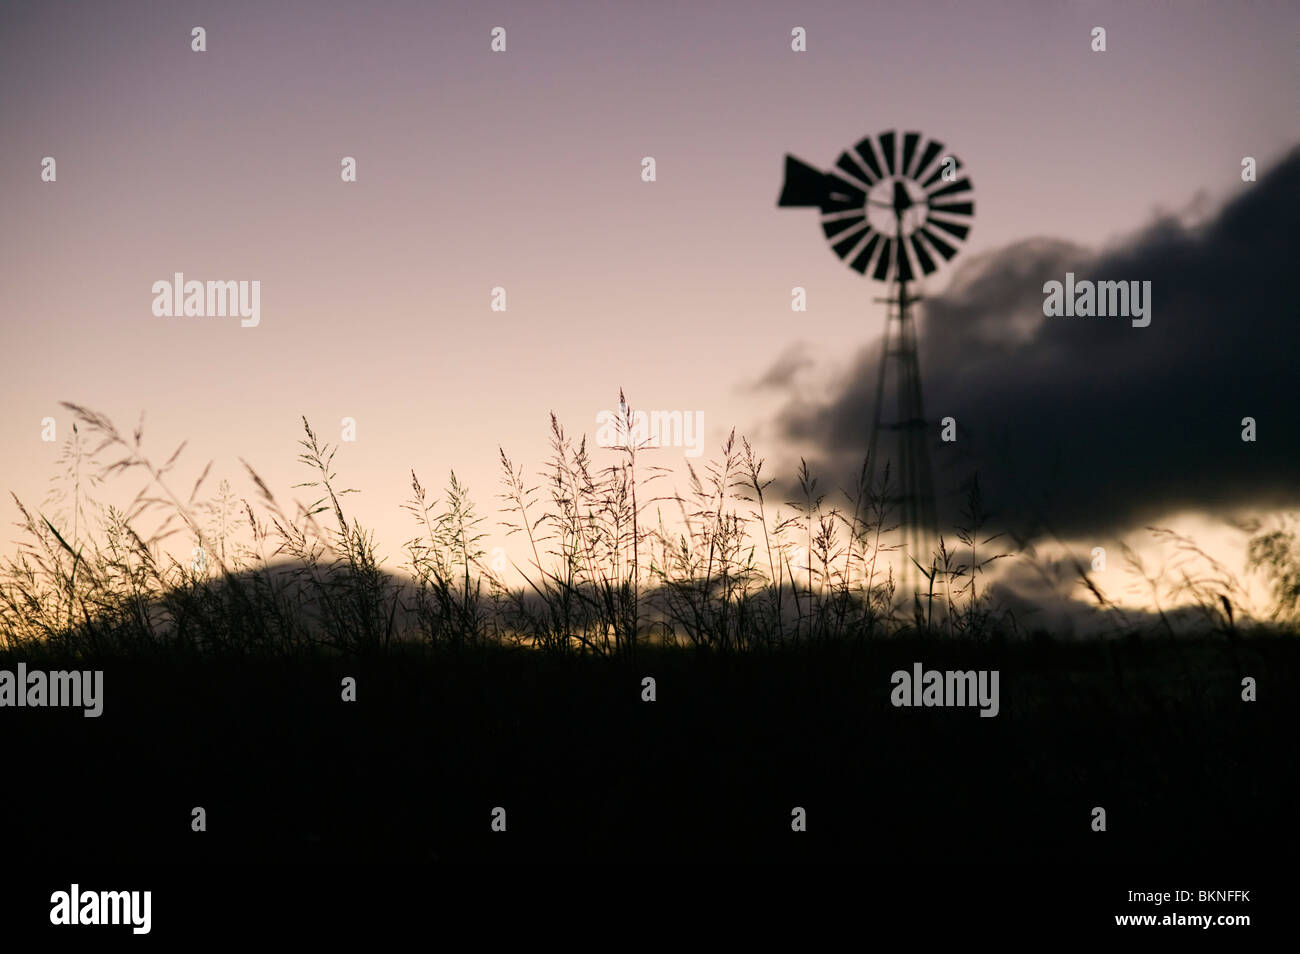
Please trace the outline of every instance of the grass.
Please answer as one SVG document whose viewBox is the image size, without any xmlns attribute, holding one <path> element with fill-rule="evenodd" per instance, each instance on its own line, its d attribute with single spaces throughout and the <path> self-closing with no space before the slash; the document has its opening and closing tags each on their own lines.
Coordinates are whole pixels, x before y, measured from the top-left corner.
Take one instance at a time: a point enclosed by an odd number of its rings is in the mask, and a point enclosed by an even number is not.
<svg viewBox="0 0 1300 954">
<path fill-rule="evenodd" d="M 776 503 L 763 458 L 733 432 L 702 469 L 687 462 L 687 491 L 657 493 L 671 471 L 646 463 L 647 448 L 632 441 L 635 414 L 620 392 L 620 445 L 598 466 L 584 438 L 574 439 L 552 414 L 549 458 L 534 476 L 500 450 L 499 524 L 527 555 L 522 565 L 486 554 L 487 521 L 453 471 L 439 500 L 412 471 L 410 499 L 403 505 L 414 526 L 398 573 L 383 568 L 373 535 L 348 514 L 345 504 L 355 490 L 340 482 L 334 464 L 338 447 L 324 443 L 305 418 L 298 451 L 312 500 L 284 507 L 248 462 L 243 462 L 254 500 L 236 494 L 225 479 L 208 499 L 199 499 L 212 464 L 185 491 L 175 473 L 184 442 L 160 465 L 142 450 L 142 426 L 125 435 L 106 417 L 80 405 L 64 404 L 76 418 L 51 494 L 37 511 L 16 499 L 24 539 L 0 568 L 0 648 L 49 648 L 73 655 L 170 651 L 208 655 L 279 655 L 321 650 L 350 654 L 383 654 L 399 644 L 457 648 L 518 644 L 556 655 L 636 656 L 642 646 L 689 646 L 727 654 L 908 635 L 984 641 L 1027 635 L 1016 616 L 998 605 L 981 576 L 1006 557 L 975 477 L 967 481 L 959 527 L 939 541 L 927 565 L 916 562 L 923 591 L 907 600 L 895 576 L 889 467 L 872 487 L 866 460 L 855 483 L 829 503 L 816 475 L 801 461 L 796 500 Z M 1147 586 L 1161 626 L 1172 635 L 1170 604 L 1199 616 L 1200 632 L 1234 638 L 1265 625 L 1245 612 L 1245 589 L 1232 573 L 1186 538 L 1152 528 L 1177 554 L 1173 565 L 1150 570 L 1126 547 L 1129 572 Z M 1275 622 L 1294 620 L 1300 607 L 1300 546 L 1293 523 L 1277 528 L 1252 527 L 1251 561 L 1272 583 Z M 1039 569 L 1084 585 L 1122 633 L 1136 628 L 1079 563 Z M 134 473 L 144 485 L 123 508 L 101 502 L 112 480 Z M 1015 555 L 1033 561 L 1031 545 Z"/>
</svg>

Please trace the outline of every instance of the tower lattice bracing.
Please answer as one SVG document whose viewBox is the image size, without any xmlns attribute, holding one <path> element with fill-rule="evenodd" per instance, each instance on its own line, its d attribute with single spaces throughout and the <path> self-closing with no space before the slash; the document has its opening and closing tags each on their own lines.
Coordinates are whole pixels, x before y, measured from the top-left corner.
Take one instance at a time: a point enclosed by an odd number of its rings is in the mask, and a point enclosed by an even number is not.
<svg viewBox="0 0 1300 954">
<path fill-rule="evenodd" d="M 878 300 L 888 305 L 868 445 L 868 485 L 883 495 L 889 513 L 898 519 L 902 548 L 901 582 L 905 594 L 918 588 L 923 581 L 913 561 L 928 567 L 937 541 L 937 520 L 929 438 L 933 425 L 926 419 L 913 306 L 922 299 L 909 293 L 907 283 L 899 280 L 893 297 Z"/>
</svg>

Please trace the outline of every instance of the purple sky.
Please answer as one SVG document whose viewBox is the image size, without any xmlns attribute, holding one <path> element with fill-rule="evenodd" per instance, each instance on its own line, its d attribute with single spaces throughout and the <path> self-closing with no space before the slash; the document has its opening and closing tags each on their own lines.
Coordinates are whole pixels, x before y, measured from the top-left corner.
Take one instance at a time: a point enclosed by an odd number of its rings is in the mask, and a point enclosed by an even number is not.
<svg viewBox="0 0 1300 954">
<path fill-rule="evenodd" d="M 39 502 L 59 451 L 39 438 L 43 416 L 71 426 L 58 401 L 85 403 L 128 427 L 146 410 L 146 446 L 163 458 L 188 437 L 186 481 L 214 457 L 214 477 L 240 478 L 237 457 L 247 457 L 279 493 L 306 476 L 295 460 L 301 414 L 334 440 L 343 416 L 356 417 L 359 437 L 336 460 L 358 512 L 395 554 L 411 519 L 399 510 L 413 466 L 432 487 L 454 466 L 487 511 L 495 505 L 497 444 L 531 468 L 544 460 L 548 411 L 579 433 L 626 388 L 633 407 L 702 410 L 710 448 L 735 424 L 775 463 L 789 456 L 770 420 L 777 399 L 747 390 L 792 342 L 807 341 L 817 363 L 809 388 L 881 329 L 880 288 L 849 271 L 825 246 L 813 211 L 776 209 L 785 152 L 824 167 L 865 134 L 915 128 L 952 146 L 975 182 L 977 215 L 963 258 L 1039 235 L 1100 247 L 1147 224 L 1155 212 L 1223 202 L 1239 191 L 1242 156 L 1274 162 L 1295 139 L 1295 4 L 1280 2 L 697 3 L 366 3 L 6 3 L 0 13 L 0 200 L 5 226 L 0 237 L 0 389 L 4 487 Z M 150 286 L 179 270 L 189 278 L 261 281 L 261 326 L 241 329 L 237 320 L 154 318 Z M 808 288 L 809 313 L 791 315 L 791 286 Z M 357 157 L 359 182 L 340 182 L 341 157 Z M 508 52 L 491 54 L 489 30 L 507 27 Z M 1089 50 L 1091 27 L 1107 28 L 1108 53 Z M 807 28 L 808 53 L 790 51 L 791 27 Z M 489 311 L 490 289 L 507 288 L 508 312 Z M 40 181 L 41 157 L 57 158 L 58 182 Z M 207 53 L 190 51 L 191 27 L 207 28 Z M 640 181 L 641 157 L 656 157 L 658 182 Z M 942 290 L 951 268 L 926 283 Z"/>
</svg>

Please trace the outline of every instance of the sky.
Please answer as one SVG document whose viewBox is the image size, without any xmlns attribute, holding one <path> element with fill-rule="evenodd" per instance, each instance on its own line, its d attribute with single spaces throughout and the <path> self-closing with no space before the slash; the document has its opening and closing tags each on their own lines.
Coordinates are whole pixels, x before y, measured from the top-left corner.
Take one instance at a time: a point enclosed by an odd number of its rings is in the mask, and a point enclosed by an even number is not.
<svg viewBox="0 0 1300 954">
<path fill-rule="evenodd" d="M 452 467 L 489 513 L 499 490 L 498 446 L 531 470 L 545 461 L 550 412 L 572 433 L 590 433 L 624 388 L 633 407 L 701 412 L 709 449 L 736 427 L 786 476 L 802 454 L 834 471 L 861 449 L 853 382 L 862 380 L 884 322 L 881 286 L 852 272 L 826 247 L 815 210 L 776 208 L 786 154 L 827 169 L 846 146 L 885 130 L 917 129 L 952 146 L 975 185 L 975 228 L 956 261 L 924 282 L 921 349 L 928 396 L 956 407 L 971 436 L 1008 431 L 1019 448 L 1062 415 L 1086 430 L 1091 460 L 1108 416 L 1124 416 L 1115 508 L 1082 491 L 1095 471 L 1065 484 L 1058 536 L 1086 543 L 1176 511 L 1206 527 L 1228 507 L 1286 507 L 1296 417 L 1266 418 L 1268 474 L 1219 494 L 1228 473 L 1252 465 L 1224 458 L 1204 481 L 1169 476 L 1198 471 L 1209 445 L 1176 455 L 1165 403 L 1148 415 L 1125 403 L 1137 381 L 1177 406 L 1181 393 L 1207 398 L 1294 339 L 1273 261 L 1245 252 L 1244 314 L 1223 315 L 1196 303 L 1231 300 L 1225 272 L 1204 289 L 1177 284 L 1216 265 L 1206 231 L 1235 242 L 1225 210 L 1280 181 L 1296 140 L 1295 5 L 1285 2 L 700 3 L 7 3 L 0 10 L 0 284 L 0 477 L 24 501 L 40 501 L 57 466 L 59 443 L 42 441 L 42 419 L 55 417 L 61 442 L 72 420 L 60 401 L 90 406 L 129 430 L 144 411 L 145 449 L 163 459 L 188 439 L 176 474 L 193 481 L 207 464 L 251 496 L 238 459 L 247 459 L 279 495 L 309 476 L 295 458 L 304 414 L 326 439 L 338 440 L 343 417 L 356 419 L 356 436 L 335 458 L 353 508 L 395 561 L 412 525 L 403 510 L 412 471 L 436 488 Z M 1153 323 L 1148 329 L 1032 324 L 1043 279 L 1074 270 L 1157 282 Z M 189 279 L 260 281 L 260 324 L 242 328 L 238 319 L 155 317 L 153 285 L 179 271 Z M 1256 352 L 1242 339 L 1267 320 L 1279 347 Z M 1260 233 L 1257 247 L 1295 251 L 1294 231 Z M 1263 199 L 1240 214 L 1274 228 Z M 807 289 L 808 312 L 791 313 L 792 287 Z M 1245 156 L 1257 158 L 1260 182 L 1241 181 Z M 341 181 L 342 157 L 356 158 L 357 182 Z M 1015 354 L 1016 370 L 988 364 L 992 353 Z M 793 27 L 807 30 L 807 52 L 791 50 Z M 1107 51 L 1091 50 L 1095 26 L 1106 28 Z M 192 28 L 206 30 L 206 51 L 191 50 Z M 57 160 L 56 182 L 41 179 L 45 156 Z M 660 463 L 681 467 L 682 451 L 662 449 Z M 642 181 L 642 158 L 655 158 L 656 181 Z M 506 289 L 506 311 L 491 310 L 493 288 Z M 506 28 L 506 51 L 491 51 L 496 26 Z M 139 488 L 130 476 L 118 487 L 123 503 Z M 973 352 L 977 327 L 995 343 Z M 1046 488 L 1038 463 L 1026 479 Z"/>
</svg>

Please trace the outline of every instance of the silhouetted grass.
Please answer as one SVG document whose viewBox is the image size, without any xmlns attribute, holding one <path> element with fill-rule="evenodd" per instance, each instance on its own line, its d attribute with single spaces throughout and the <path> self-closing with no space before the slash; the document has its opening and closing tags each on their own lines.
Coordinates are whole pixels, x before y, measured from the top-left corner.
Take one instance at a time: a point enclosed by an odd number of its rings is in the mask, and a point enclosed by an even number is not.
<svg viewBox="0 0 1300 954">
<path fill-rule="evenodd" d="M 632 443 L 634 413 L 620 395 L 620 445 L 609 451 L 613 463 L 597 466 L 584 438 L 573 439 L 551 415 L 551 457 L 534 477 L 501 450 L 500 524 L 528 555 L 513 584 L 504 564 L 485 553 L 486 519 L 453 471 L 439 500 L 412 471 L 408 511 L 415 527 L 398 574 L 382 568 L 373 535 L 346 512 L 346 500 L 355 490 L 341 484 L 333 464 L 338 448 L 323 442 L 304 418 L 298 458 L 311 476 L 301 484 L 315 499 L 286 508 L 245 461 L 254 500 L 235 495 L 226 479 L 206 501 L 198 498 L 211 464 L 184 494 L 174 473 L 184 442 L 160 465 L 142 450 L 142 427 L 125 436 L 106 417 L 79 405 L 65 404 L 76 418 L 50 498 L 35 513 L 17 498 L 24 541 L 0 569 L 0 647 L 44 647 L 74 654 L 177 652 L 210 655 L 280 655 L 314 650 L 369 655 L 412 643 L 434 646 L 525 645 L 548 653 L 635 657 L 640 645 L 689 646 L 726 653 L 904 635 L 979 640 L 1024 636 L 1019 621 L 996 605 L 979 578 L 993 562 L 1009 556 L 984 529 L 989 521 L 977 478 L 968 481 L 960 527 L 939 542 L 927 565 L 915 563 L 924 581 L 921 594 L 903 594 L 893 573 L 890 468 L 870 487 L 866 460 L 855 483 L 830 502 L 805 462 L 799 467 L 797 500 L 776 504 L 762 458 L 733 432 L 700 470 L 687 461 L 687 491 L 655 493 L 670 471 L 645 463 L 646 448 Z M 1202 615 L 1202 631 L 1234 638 L 1258 624 L 1240 613 L 1245 591 L 1231 573 L 1188 540 L 1157 530 L 1185 559 L 1174 572 L 1149 571 L 1126 549 L 1131 572 L 1148 583 L 1162 626 L 1172 633 L 1165 607 L 1171 600 Z M 1256 529 L 1250 558 L 1273 581 L 1276 621 L 1294 617 L 1298 606 L 1300 551 L 1293 529 Z M 100 502 L 110 478 L 139 473 L 144 485 L 124 508 Z M 1129 622 L 1076 562 L 1074 570 L 1123 632 Z"/>
</svg>

